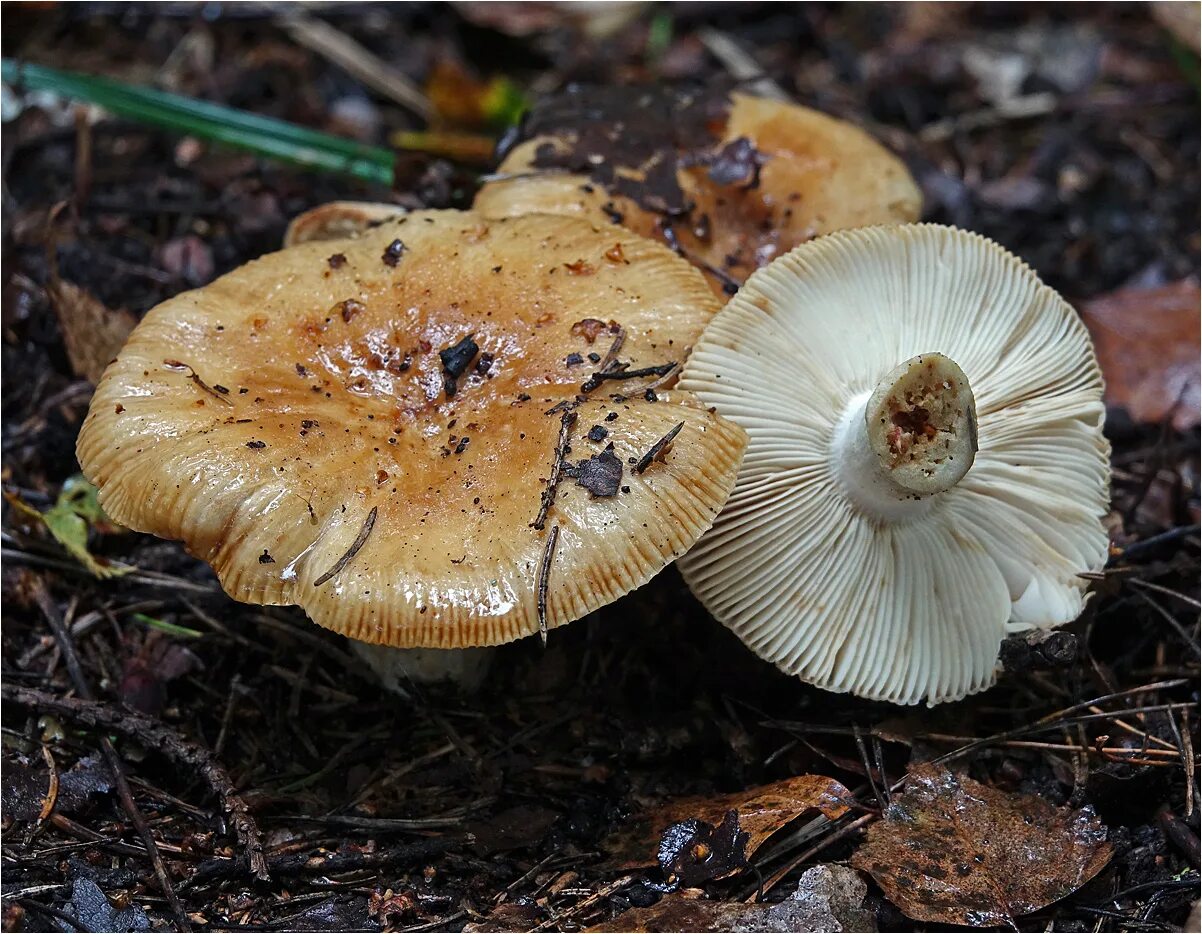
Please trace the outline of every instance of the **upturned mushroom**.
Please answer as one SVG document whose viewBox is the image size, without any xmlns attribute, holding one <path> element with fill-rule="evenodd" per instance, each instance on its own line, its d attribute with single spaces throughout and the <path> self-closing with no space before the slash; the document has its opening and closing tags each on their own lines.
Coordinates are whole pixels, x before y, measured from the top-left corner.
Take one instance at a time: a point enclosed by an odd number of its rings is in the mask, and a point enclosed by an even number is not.
<svg viewBox="0 0 1202 934">
<path fill-rule="evenodd" d="M 537 212 L 569 214 L 618 223 L 635 232 L 660 239 L 701 268 L 719 296 L 732 294 L 751 272 L 803 242 L 832 230 L 918 220 L 922 197 L 903 163 L 863 130 L 812 109 L 737 92 L 574 87 L 540 101 L 526 117 L 494 175 L 476 196 L 475 209 L 491 217 Z"/>
<path fill-rule="evenodd" d="M 712 322 L 685 367 L 680 384 L 747 430 L 750 441 L 735 491 L 714 526 L 680 563 L 685 579 L 706 607 L 761 657 L 821 688 L 901 703 L 950 701 L 991 686 L 1001 641 L 1009 633 L 1054 627 L 1077 618 L 1087 598 L 1084 573 L 1100 569 L 1107 558 L 1108 444 L 1103 435 L 1102 380 L 1086 329 L 1070 306 L 1018 259 L 984 237 L 939 225 L 911 225 L 831 234 L 795 250 L 756 273 Z"/>
<path fill-rule="evenodd" d="M 78 441 L 78 459 L 110 516 L 130 528 L 177 540 L 210 565 L 231 597 L 251 604 L 298 604 L 318 623 L 361 642 L 432 649 L 490 646 L 561 626 L 639 586 L 691 546 L 716 515 L 733 485 L 745 440 L 742 431 L 680 392 L 662 393 L 718 304 L 698 273 L 664 247 L 612 227 L 601 231 L 582 219 L 540 216 L 491 221 L 469 212 L 427 211 L 388 220 L 353 239 L 305 243 L 247 264 L 202 289 L 177 296 L 149 312 L 100 381 Z"/>
</svg>

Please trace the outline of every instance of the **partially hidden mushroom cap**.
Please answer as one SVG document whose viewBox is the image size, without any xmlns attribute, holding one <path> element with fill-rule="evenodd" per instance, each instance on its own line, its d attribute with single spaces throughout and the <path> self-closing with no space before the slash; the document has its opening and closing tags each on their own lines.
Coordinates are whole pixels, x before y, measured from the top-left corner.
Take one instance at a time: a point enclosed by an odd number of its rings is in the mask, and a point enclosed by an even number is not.
<svg viewBox="0 0 1202 934">
<path fill-rule="evenodd" d="M 1008 633 L 1052 627 L 1076 618 L 1086 601 L 1084 573 L 1098 570 L 1107 558 L 1108 445 L 1103 436 L 1102 380 L 1086 330 L 1071 307 L 1016 258 L 981 236 L 937 225 L 911 225 L 832 234 L 797 249 L 756 274 L 711 324 L 683 371 L 680 385 L 747 429 L 750 441 L 736 488 L 715 526 L 680 563 L 686 580 L 708 609 L 763 658 L 819 687 L 902 703 L 951 701 L 991 685 L 1001 641 Z"/>
<path fill-rule="evenodd" d="M 509 216 L 532 212 L 563 213 L 620 223 L 632 231 L 666 241 L 704 271 L 718 294 L 730 294 L 756 269 L 801 243 L 832 230 L 918 220 L 922 197 L 903 163 L 861 129 L 812 109 L 741 93 L 575 88 L 539 103 L 523 123 L 522 140 L 507 153 L 493 178 L 476 196 L 475 209 L 489 216 Z"/>
<path fill-rule="evenodd" d="M 394 219 L 406 213 L 406 209 L 398 205 L 378 202 L 336 201 L 321 204 L 298 215 L 289 223 L 283 238 L 283 247 L 289 247 L 308 242 L 322 240 L 335 240 L 358 236 L 363 232 L 388 220 Z"/>
<path fill-rule="evenodd" d="M 411 647 L 494 645 L 539 631 L 539 587 L 545 591 L 545 626 L 567 623 L 639 586 L 694 543 L 712 521 L 733 485 L 745 440 L 741 430 L 680 393 L 648 390 L 650 383 L 668 381 L 718 304 L 697 272 L 661 246 L 612 227 L 603 231 L 580 219 L 543 216 L 488 221 L 470 212 L 416 212 L 368 230 L 354 240 L 305 243 L 248 264 L 199 290 L 179 295 L 149 312 L 100 382 L 78 442 L 79 460 L 110 516 L 129 527 L 181 541 L 214 569 L 227 592 L 246 603 L 301 605 L 317 623 L 364 641 Z M 547 481 L 561 477 L 549 503 Z"/>
</svg>

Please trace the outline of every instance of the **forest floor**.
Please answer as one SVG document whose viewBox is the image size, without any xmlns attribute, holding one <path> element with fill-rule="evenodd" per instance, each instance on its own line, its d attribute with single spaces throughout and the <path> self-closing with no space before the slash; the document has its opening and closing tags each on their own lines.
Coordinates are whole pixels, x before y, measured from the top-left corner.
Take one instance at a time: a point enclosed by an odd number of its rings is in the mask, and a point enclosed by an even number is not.
<svg viewBox="0 0 1202 934">
<path fill-rule="evenodd" d="M 910 767 L 933 758 L 1001 793 L 1034 795 L 1055 806 L 1093 809 L 1113 850 L 1093 879 L 1012 922 L 1021 931 L 1175 930 L 1198 897 L 1199 453 L 1196 402 L 1174 408 L 1182 386 L 1126 385 L 1128 370 L 1110 376 L 1114 555 L 1083 618 L 1048 643 L 1010 642 L 996 688 L 935 710 L 868 703 L 810 688 L 759 661 L 699 607 L 672 568 L 632 595 L 551 636 L 504 646 L 479 694 L 426 689 L 407 700 L 383 693 L 337 637 L 314 626 L 299 611 L 236 605 L 179 545 L 102 527 L 90 532 L 93 553 L 140 569 L 123 577 L 96 580 L 17 504 L 47 512 L 77 469 L 73 444 L 92 391 L 63 343 L 62 302 L 96 302 L 140 316 L 159 302 L 276 248 L 290 216 L 335 197 L 466 207 L 480 168 L 407 153 L 399 192 L 283 166 L 119 120 L 90 121 L 39 97 L 5 94 L 3 148 L 3 838 L 4 930 L 172 928 L 274 930 L 581 930 L 676 895 L 651 843 L 642 868 L 617 868 L 612 834 L 686 796 L 706 799 L 804 775 L 828 776 L 857 794 L 853 809 L 825 824 L 803 816 L 733 874 L 696 884 L 713 904 L 784 896 L 809 866 L 847 861 Z M 605 25 L 514 5 L 339 5 L 320 14 L 432 93 L 502 75 L 529 96 L 577 80 L 615 85 L 724 76 L 709 30 L 736 41 L 793 98 L 864 125 L 904 158 L 924 191 L 927 219 L 978 230 L 1017 253 L 1082 310 L 1106 306 L 1128 322 L 1126 352 L 1156 362 L 1191 340 L 1196 367 L 1199 254 L 1198 58 L 1140 6 L 723 4 L 634 5 L 634 18 L 608 37 L 585 39 Z M 288 36 L 267 4 L 85 4 L 4 5 L 3 55 L 151 84 L 377 143 L 422 122 Z M 947 929 L 910 920 L 871 882 L 866 901 L 882 930 Z M 1149 308 L 1193 306 L 1192 330 L 1156 329 Z M 258 827 L 270 881 L 251 878 L 245 845 Z"/>
</svg>

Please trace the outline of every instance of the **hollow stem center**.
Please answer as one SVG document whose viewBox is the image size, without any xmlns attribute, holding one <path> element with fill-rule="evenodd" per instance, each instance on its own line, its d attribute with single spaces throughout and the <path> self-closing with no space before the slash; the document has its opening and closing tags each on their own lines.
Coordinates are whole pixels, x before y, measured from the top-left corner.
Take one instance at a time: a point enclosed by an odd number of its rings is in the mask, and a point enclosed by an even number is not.
<svg viewBox="0 0 1202 934">
<path fill-rule="evenodd" d="M 967 377 L 955 362 L 939 353 L 926 353 L 909 359 L 887 374 L 870 394 L 853 399 L 837 430 L 832 450 L 834 471 L 855 503 L 881 519 L 894 519 L 925 510 L 922 501 L 950 489 L 964 477 L 974 461 L 977 445 L 975 401 Z"/>
</svg>

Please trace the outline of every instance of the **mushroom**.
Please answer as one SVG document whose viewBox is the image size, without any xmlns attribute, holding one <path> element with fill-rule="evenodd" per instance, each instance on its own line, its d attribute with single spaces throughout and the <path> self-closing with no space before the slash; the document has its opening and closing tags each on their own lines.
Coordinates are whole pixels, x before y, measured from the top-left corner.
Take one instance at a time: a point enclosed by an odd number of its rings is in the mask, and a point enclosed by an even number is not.
<svg viewBox="0 0 1202 934">
<path fill-rule="evenodd" d="M 343 239 L 356 236 L 385 221 L 393 219 L 406 213 L 405 208 L 395 204 L 374 202 L 336 201 L 319 205 L 298 215 L 289 223 L 283 238 L 283 247 L 289 247 L 310 241 Z"/>
<path fill-rule="evenodd" d="M 734 483 L 745 439 L 741 430 L 682 394 L 649 388 L 670 378 L 718 304 L 698 273 L 660 244 L 578 219 L 542 215 L 491 221 L 469 212 L 425 210 L 385 222 L 354 239 L 304 243 L 249 263 L 199 290 L 178 295 L 149 312 L 100 381 L 78 441 L 78 457 L 109 515 L 130 528 L 177 540 L 213 567 L 227 593 L 248 604 L 300 604 L 316 623 L 366 643 L 437 649 L 495 645 L 568 623 L 638 587 L 692 545 L 716 515 Z M 674 429 L 674 442 L 663 458 L 639 470 L 644 455 Z M 460 655 L 432 669 L 466 667 Z M 430 672 L 431 652 L 417 666 Z"/>
<path fill-rule="evenodd" d="M 519 142 L 508 150 L 493 177 L 476 195 L 475 209 L 491 217 L 538 212 L 581 215 L 599 222 L 608 220 L 667 243 L 704 271 L 718 295 L 731 295 L 752 271 L 810 238 L 838 229 L 918 220 L 922 197 L 903 163 L 861 129 L 812 109 L 738 93 L 586 88 L 574 87 L 540 102 L 523 122 Z"/>
<path fill-rule="evenodd" d="M 992 684 L 1001 640 L 1009 633 L 1053 627 L 1075 619 L 1086 601 L 1084 573 L 1099 570 L 1107 559 L 1108 444 L 1103 435 L 1102 380 L 1086 329 L 1070 306 L 1019 260 L 984 237 L 939 225 L 905 225 L 831 234 L 796 249 L 757 273 L 714 319 L 685 367 L 679 385 L 745 428 L 751 438 L 735 491 L 714 526 L 680 564 L 686 581 L 709 610 L 761 657 L 822 688 L 905 704 L 955 700 Z"/>
</svg>

